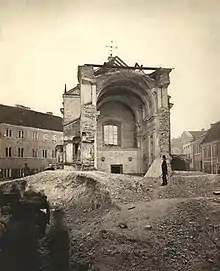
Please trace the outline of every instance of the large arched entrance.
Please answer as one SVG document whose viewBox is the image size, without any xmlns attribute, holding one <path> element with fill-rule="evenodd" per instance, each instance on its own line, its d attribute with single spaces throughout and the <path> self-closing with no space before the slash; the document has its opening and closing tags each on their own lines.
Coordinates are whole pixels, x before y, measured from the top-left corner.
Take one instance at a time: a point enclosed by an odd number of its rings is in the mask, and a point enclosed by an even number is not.
<svg viewBox="0 0 220 271">
<path fill-rule="evenodd" d="M 148 162 L 153 162 L 156 151 L 156 145 L 154 141 L 157 137 L 153 137 L 153 133 L 156 123 L 153 123 L 152 127 L 148 130 L 149 134 L 146 138 L 144 127 L 144 121 L 156 112 L 156 102 L 152 92 L 150 90 L 151 81 L 144 81 L 142 78 L 137 72 L 121 73 L 116 73 L 100 76 L 97 81 L 97 110 L 100 112 L 97 121 L 98 121 L 97 140 L 97 166 L 98 170 L 102 170 L 110 172 L 114 172 L 116 165 L 124 173 L 133 173 L 140 174 L 146 172 L 149 166 Z"/>
</svg>

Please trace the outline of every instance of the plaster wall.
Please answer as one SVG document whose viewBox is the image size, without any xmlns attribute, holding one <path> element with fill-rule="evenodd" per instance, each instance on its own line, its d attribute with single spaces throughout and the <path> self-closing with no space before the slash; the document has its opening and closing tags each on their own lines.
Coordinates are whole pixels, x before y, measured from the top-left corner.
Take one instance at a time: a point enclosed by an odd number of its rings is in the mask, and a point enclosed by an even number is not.
<svg viewBox="0 0 220 271">
<path fill-rule="evenodd" d="M 78 118 L 79 118 L 81 110 L 80 97 L 81 96 L 71 95 L 67 95 L 63 97 L 64 105 L 64 125 L 67 124 L 72 121 Z"/>
</svg>

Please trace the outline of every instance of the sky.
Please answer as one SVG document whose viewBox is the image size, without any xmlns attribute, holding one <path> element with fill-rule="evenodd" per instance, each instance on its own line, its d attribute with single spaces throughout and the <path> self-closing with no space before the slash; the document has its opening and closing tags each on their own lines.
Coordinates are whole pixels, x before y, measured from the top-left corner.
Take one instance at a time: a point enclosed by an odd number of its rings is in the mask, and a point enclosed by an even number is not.
<svg viewBox="0 0 220 271">
<path fill-rule="evenodd" d="M 10 105 L 20 104 L 30 107 L 34 110 L 45 112 L 51 111 L 56 115 L 60 115 L 64 85 L 69 89 L 77 85 L 77 66 L 87 63 L 96 63 L 101 64 L 106 61 L 110 51 L 106 47 L 112 39 L 118 48 L 113 53 L 121 58 L 129 65 L 133 65 L 137 62 L 146 66 L 160 66 L 168 68 L 175 68 L 171 74 L 171 82 L 168 90 L 174 105 L 171 111 L 172 138 L 178 136 L 185 130 L 198 130 L 209 128 L 210 124 L 220 120 L 220 73 L 220 0 L 214 0 L 95 0 L 0 0 L 0 103 Z"/>
</svg>

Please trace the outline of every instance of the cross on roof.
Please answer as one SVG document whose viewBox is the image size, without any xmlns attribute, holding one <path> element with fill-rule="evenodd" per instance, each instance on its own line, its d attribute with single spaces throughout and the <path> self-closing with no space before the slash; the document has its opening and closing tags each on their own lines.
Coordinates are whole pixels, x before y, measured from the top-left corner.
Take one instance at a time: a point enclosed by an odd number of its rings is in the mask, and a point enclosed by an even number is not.
<svg viewBox="0 0 220 271">
<path fill-rule="evenodd" d="M 106 45 L 107 48 L 110 48 L 110 57 L 112 57 L 113 49 L 114 48 L 115 49 L 119 48 L 117 46 L 113 46 L 113 40 L 112 42 L 111 40 L 110 45 Z"/>
</svg>

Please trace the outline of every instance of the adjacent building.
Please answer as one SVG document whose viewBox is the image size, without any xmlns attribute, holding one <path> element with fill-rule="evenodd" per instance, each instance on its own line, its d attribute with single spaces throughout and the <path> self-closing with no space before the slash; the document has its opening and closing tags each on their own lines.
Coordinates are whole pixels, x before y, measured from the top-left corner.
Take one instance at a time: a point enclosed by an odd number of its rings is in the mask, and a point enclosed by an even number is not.
<svg viewBox="0 0 220 271">
<path fill-rule="evenodd" d="M 0 179 L 14 178 L 22 176 L 22 168 L 26 162 L 33 173 L 41 171 L 51 163 L 56 164 L 56 147 L 63 144 L 63 136 L 62 117 L 54 116 L 51 112 L 43 113 L 34 111 L 27 107 L 17 105 L 14 107 L 12 106 L 0 105 Z"/>
<path fill-rule="evenodd" d="M 218 174 L 220 173 L 220 120 L 219 122 L 212 124 L 210 128 L 204 137 L 201 143 L 202 155 L 202 167 L 204 172 Z"/>
<path fill-rule="evenodd" d="M 181 137 L 176 137 L 178 138 L 172 138 L 171 143 L 171 153 L 174 155 L 182 155 L 183 153 L 183 148 L 181 140 Z"/>
<path fill-rule="evenodd" d="M 168 92 L 168 87 L 170 83 L 170 79 L 169 75 L 172 69 L 164 68 L 143 67 L 137 64 L 133 67 L 129 66 L 117 56 L 112 58 L 112 55 L 104 65 L 86 64 L 82 66 L 78 66 L 78 80 L 79 84 L 75 87 L 65 92 L 63 96 L 63 107 L 62 109 L 64 121 L 64 143 L 63 147 L 64 155 L 64 162 L 65 166 L 75 167 L 79 169 L 97 169 L 103 171 L 115 173 L 128 173 L 143 174 L 151 167 L 158 166 L 158 173 L 160 176 L 161 166 L 161 157 L 164 153 L 168 158 L 170 154 L 170 109 L 172 106 Z"/>
<path fill-rule="evenodd" d="M 203 171 L 203 167 L 202 162 L 203 161 L 202 156 L 202 149 L 201 144 L 207 132 L 207 131 L 202 132 L 200 138 L 198 132 L 198 138 L 194 141 L 192 143 L 193 152 L 192 163 L 192 169 L 198 171 Z"/>
<path fill-rule="evenodd" d="M 185 154 L 187 158 L 191 160 L 190 166 L 190 170 L 196 170 L 196 168 L 200 168 L 201 164 L 200 162 L 200 158 L 201 150 L 199 146 L 201 138 L 203 137 L 206 132 L 203 128 L 202 130 L 198 131 L 184 131 L 181 137 L 181 142 L 184 156 Z"/>
</svg>

